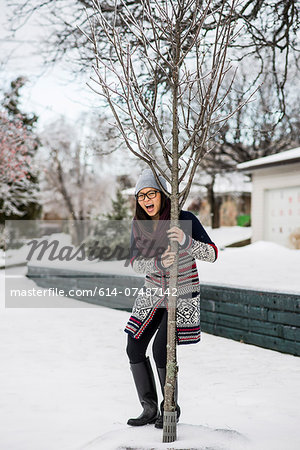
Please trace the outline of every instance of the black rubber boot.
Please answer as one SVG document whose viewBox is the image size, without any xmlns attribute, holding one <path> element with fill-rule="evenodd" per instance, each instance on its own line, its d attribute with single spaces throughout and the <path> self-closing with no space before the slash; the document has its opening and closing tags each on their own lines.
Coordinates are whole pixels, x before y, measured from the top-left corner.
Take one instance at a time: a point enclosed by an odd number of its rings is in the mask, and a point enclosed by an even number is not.
<svg viewBox="0 0 300 450">
<path fill-rule="evenodd" d="M 166 377 L 166 368 L 157 368 L 159 378 L 163 397 L 164 397 L 164 388 Z M 164 403 L 164 399 L 161 403 L 160 408 L 160 413 L 155 423 L 155 427 L 158 428 L 162 429 L 163 427 L 163 421 L 164 409 L 163 407 Z M 176 380 L 174 398 L 176 407 L 177 417 L 177 421 L 178 423 L 181 411 L 179 405 L 177 404 L 178 396 L 178 386 L 177 377 Z"/>
<path fill-rule="evenodd" d="M 143 408 L 143 411 L 140 416 L 136 418 L 132 418 L 128 420 L 127 424 L 133 426 L 142 426 L 148 424 L 154 423 L 158 416 L 158 402 L 156 389 L 154 377 L 149 358 L 148 356 L 146 360 L 140 363 L 134 364 L 130 364 L 135 384 L 140 402 Z"/>
</svg>

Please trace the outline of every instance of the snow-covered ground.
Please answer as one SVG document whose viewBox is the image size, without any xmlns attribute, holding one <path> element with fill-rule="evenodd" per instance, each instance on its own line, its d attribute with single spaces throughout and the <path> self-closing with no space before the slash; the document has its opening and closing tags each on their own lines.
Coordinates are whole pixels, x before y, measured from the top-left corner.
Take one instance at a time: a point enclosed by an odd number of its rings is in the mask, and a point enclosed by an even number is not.
<svg viewBox="0 0 300 450">
<path fill-rule="evenodd" d="M 197 261 L 197 265 L 202 282 L 246 288 L 257 290 L 265 290 L 295 293 L 300 294 L 300 251 L 287 248 L 271 242 L 259 241 L 250 245 L 239 248 L 227 248 L 219 253 L 218 260 L 213 264 Z"/>
<path fill-rule="evenodd" d="M 125 350 L 127 337 L 123 331 L 129 313 L 88 305 L 85 309 L 82 302 L 62 297 L 56 298 L 58 308 L 4 309 L 4 271 L 0 271 L 1 294 L 0 347 L 1 368 L 0 373 L 0 450 L 115 450 L 132 446 L 137 449 L 169 449 L 173 448 L 217 450 L 298 450 L 300 446 L 300 360 L 296 357 L 202 333 L 202 342 L 193 345 L 178 347 L 179 375 L 179 401 L 182 413 L 178 427 L 178 441 L 173 444 L 161 444 L 162 432 L 151 425 L 137 429 L 126 426 L 127 419 L 141 412 L 131 375 Z M 22 278 L 22 287 L 31 287 L 33 281 Z M 8 269 L 8 275 L 16 274 L 16 269 Z"/>
<path fill-rule="evenodd" d="M 214 229 L 210 227 L 205 227 L 205 228 L 211 239 L 220 249 L 224 248 L 226 246 L 242 241 L 252 238 L 252 228 L 250 227 L 230 226 L 232 227 L 222 227 Z"/>
</svg>

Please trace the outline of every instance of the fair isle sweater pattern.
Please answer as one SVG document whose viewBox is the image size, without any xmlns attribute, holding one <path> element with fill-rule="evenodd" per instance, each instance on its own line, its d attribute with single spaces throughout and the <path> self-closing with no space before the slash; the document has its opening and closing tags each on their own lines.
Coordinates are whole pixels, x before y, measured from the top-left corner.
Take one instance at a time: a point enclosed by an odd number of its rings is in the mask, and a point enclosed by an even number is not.
<svg viewBox="0 0 300 450">
<path fill-rule="evenodd" d="M 195 259 L 210 262 L 214 262 L 217 257 L 217 248 L 211 240 L 198 220 L 192 213 L 186 211 L 182 211 L 179 218 L 182 221 L 192 221 L 192 234 L 191 236 L 186 233 L 186 238 L 179 251 L 178 280 L 178 292 L 176 318 L 176 339 L 178 345 L 194 343 L 199 342 L 201 338 L 200 319 L 200 290 L 198 273 Z M 131 315 L 124 331 L 134 338 L 139 339 L 143 332 L 151 321 L 156 311 L 160 307 L 166 307 L 166 295 L 163 295 L 167 290 L 169 283 L 169 271 L 162 266 L 159 257 L 146 258 L 135 251 L 131 260 L 131 264 L 136 273 L 145 274 L 145 281 L 142 292 L 140 292 L 135 300 Z"/>
</svg>

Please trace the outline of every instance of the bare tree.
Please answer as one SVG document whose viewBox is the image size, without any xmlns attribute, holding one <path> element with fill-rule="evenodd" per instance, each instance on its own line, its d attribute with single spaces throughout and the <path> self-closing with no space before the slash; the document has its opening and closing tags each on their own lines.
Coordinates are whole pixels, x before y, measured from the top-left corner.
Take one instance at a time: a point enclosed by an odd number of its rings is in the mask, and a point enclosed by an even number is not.
<svg viewBox="0 0 300 450">
<path fill-rule="evenodd" d="M 296 89 L 286 89 L 286 114 L 279 123 L 275 124 L 280 113 L 275 106 L 277 93 L 274 89 L 270 77 L 265 76 L 263 89 L 259 89 L 255 99 L 245 108 L 241 109 L 232 117 L 224 125 L 214 137 L 214 151 L 201 161 L 196 176 L 197 184 L 205 186 L 211 211 L 212 227 L 216 228 L 220 226 L 220 217 L 219 213 L 220 203 L 215 195 L 214 186 L 217 175 L 236 171 L 236 165 L 242 162 L 277 153 L 300 145 L 300 138 L 299 95 Z M 239 104 L 242 99 L 247 88 L 246 80 L 248 71 L 244 68 L 244 75 L 236 77 L 234 89 L 230 91 L 223 106 L 223 114 L 227 114 Z M 205 183 L 201 184 L 201 178 L 205 178 Z M 202 177 L 203 171 L 208 177 Z"/>
<path fill-rule="evenodd" d="M 285 112 L 285 87 L 289 70 L 295 65 L 299 66 L 299 44 L 298 40 L 299 22 L 299 2 L 295 0 L 250 0 L 237 2 L 234 12 L 230 16 L 232 21 L 237 22 L 243 26 L 240 37 L 230 41 L 231 57 L 239 61 L 250 56 L 259 61 L 260 74 L 267 72 L 266 62 L 271 60 L 273 85 L 277 92 L 277 103 L 284 116 Z M 83 13 L 83 8 L 87 9 L 89 17 L 93 15 L 93 0 L 46 0 L 42 2 L 38 0 L 8 0 L 7 3 L 11 11 L 10 20 L 13 33 L 35 16 L 40 23 L 44 24 L 44 46 L 39 39 L 36 43 L 38 53 L 43 53 L 45 62 L 52 63 L 62 59 L 67 55 L 69 60 L 76 64 L 76 73 L 90 67 L 91 59 L 89 52 L 90 42 L 86 36 L 78 32 L 77 25 L 88 34 L 89 26 L 87 17 Z M 143 6 L 139 0 L 126 1 L 126 8 L 120 0 L 116 6 L 114 0 L 101 1 L 102 13 L 109 22 L 113 16 L 117 7 L 116 22 L 122 30 L 123 35 L 129 34 L 131 41 L 135 42 L 136 38 L 130 31 L 127 21 L 123 20 L 124 12 L 128 7 L 136 20 L 142 20 L 147 24 L 148 18 L 143 15 Z M 106 41 L 102 28 L 96 30 L 102 58 L 110 58 L 111 44 Z M 227 21 L 230 10 L 230 1 L 215 0 L 210 7 L 218 12 L 221 5 L 223 20 Z M 203 25 L 202 33 L 207 35 L 219 25 L 219 14 L 211 15 Z M 197 33 L 197 27 L 195 23 L 192 32 Z M 160 76 L 164 78 L 164 73 L 160 71 Z M 162 34 L 161 42 L 166 38 Z"/>
<path fill-rule="evenodd" d="M 150 167 L 163 192 L 171 198 L 171 226 L 178 224 L 179 211 L 187 198 L 195 172 L 201 160 L 210 149 L 209 144 L 216 130 L 246 103 L 245 99 L 233 110 L 224 116 L 220 112 L 232 85 L 234 74 L 230 74 L 230 65 L 227 61 L 227 51 L 230 44 L 236 37 L 232 19 L 237 3 L 233 0 L 226 18 L 223 12 L 228 3 L 223 0 L 216 9 L 213 1 L 145 0 L 140 1 L 141 13 L 137 19 L 132 8 L 124 1 L 115 2 L 113 17 L 109 21 L 100 2 L 95 0 L 93 15 L 88 17 L 91 29 L 89 34 L 82 30 L 94 50 L 95 60 L 92 89 L 106 100 L 114 116 L 116 125 L 130 151 Z M 170 442 L 176 440 L 176 414 L 174 400 L 174 390 L 177 371 L 175 330 L 176 322 L 176 295 L 170 295 L 168 303 L 168 321 L 167 372 L 165 388 L 164 423 L 163 442 Z M 170 293 L 177 293 L 178 257 L 170 272 Z M 171 129 L 160 119 L 160 108 L 169 108 L 172 122 Z M 104 38 L 111 49 L 111 58 L 102 58 L 101 49 Z M 161 175 L 171 184 L 171 194 L 165 191 L 157 175 Z M 159 147 L 164 164 L 157 163 L 152 150 Z M 216 25 L 209 35 L 204 32 L 206 24 L 215 19 Z M 226 79 L 230 79 L 228 89 L 220 96 L 221 87 Z M 172 241 L 171 250 L 178 254 L 178 244 Z M 125 35 L 120 24 L 120 16 L 128 31 Z M 99 45 L 98 30 L 101 30 L 101 41 Z M 204 60 L 209 68 L 204 70 Z M 122 4 L 122 13 L 118 6 Z"/>
<path fill-rule="evenodd" d="M 97 153 L 99 149 L 86 144 L 83 134 L 84 122 L 77 126 L 68 124 L 63 119 L 48 125 L 41 137 L 43 146 L 40 152 L 40 164 L 42 169 L 40 178 L 41 188 L 40 196 L 45 209 L 55 211 L 67 218 L 71 218 L 74 222 L 77 242 L 81 242 L 85 232 L 85 220 L 96 217 L 109 208 L 108 184 L 103 174 L 99 177 L 101 170 L 101 158 Z M 102 126 L 101 133 L 98 127 L 99 140 L 101 136 L 104 142 L 105 131 Z M 113 182 L 109 188 L 111 194 Z M 93 138 L 93 145 L 96 146 L 96 142 Z"/>
</svg>

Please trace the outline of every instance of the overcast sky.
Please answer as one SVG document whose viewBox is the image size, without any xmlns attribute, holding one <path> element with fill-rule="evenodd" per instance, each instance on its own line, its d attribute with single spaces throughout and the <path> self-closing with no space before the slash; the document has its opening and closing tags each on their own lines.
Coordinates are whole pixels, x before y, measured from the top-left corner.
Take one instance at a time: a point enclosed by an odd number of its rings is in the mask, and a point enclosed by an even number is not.
<svg viewBox="0 0 300 450">
<path fill-rule="evenodd" d="M 9 11 L 6 0 L 0 0 L 0 89 L 2 91 L 8 88 L 11 81 L 18 76 L 23 75 L 27 76 L 29 80 L 25 87 L 22 90 L 22 106 L 29 112 L 35 112 L 40 116 L 39 125 L 41 127 L 61 114 L 65 115 L 72 119 L 76 118 L 81 112 L 90 111 L 97 102 L 95 95 L 86 85 L 88 79 L 88 75 L 77 82 L 71 81 L 71 73 L 62 64 L 45 70 L 42 59 L 38 56 L 35 45 L 39 42 L 42 29 L 32 20 L 18 31 L 14 38 L 10 37 L 8 22 Z"/>
</svg>

